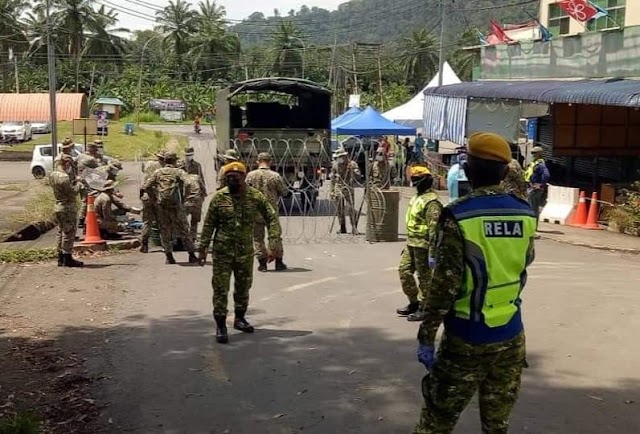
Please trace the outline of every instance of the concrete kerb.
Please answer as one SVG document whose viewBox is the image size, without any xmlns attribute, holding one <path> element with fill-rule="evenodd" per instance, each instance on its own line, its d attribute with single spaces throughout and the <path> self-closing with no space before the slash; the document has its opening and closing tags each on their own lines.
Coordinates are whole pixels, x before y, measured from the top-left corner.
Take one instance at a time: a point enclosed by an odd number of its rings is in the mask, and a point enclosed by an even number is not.
<svg viewBox="0 0 640 434">
<path fill-rule="evenodd" d="M 89 245 L 79 244 L 75 245 L 73 251 L 77 254 L 83 254 L 95 252 L 116 251 L 121 251 L 138 249 L 141 245 L 140 240 L 138 239 L 125 239 L 121 240 L 115 240 L 107 241 L 107 243 L 99 245 Z"/>
<path fill-rule="evenodd" d="M 553 241 L 558 243 L 593 249 L 595 250 L 606 251 L 617 253 L 631 254 L 640 255 L 640 249 L 631 248 L 615 247 L 594 244 L 590 244 L 578 241 L 571 240 L 564 238 L 560 238 L 543 234 L 545 233 L 538 233 L 541 239 Z"/>
</svg>

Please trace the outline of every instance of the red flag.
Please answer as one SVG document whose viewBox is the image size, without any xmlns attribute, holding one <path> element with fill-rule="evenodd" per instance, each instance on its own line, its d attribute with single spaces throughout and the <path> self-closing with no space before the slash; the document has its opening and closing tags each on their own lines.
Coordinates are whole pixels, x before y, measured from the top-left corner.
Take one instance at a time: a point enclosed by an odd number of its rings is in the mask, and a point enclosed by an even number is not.
<svg viewBox="0 0 640 434">
<path fill-rule="evenodd" d="M 505 32 L 501 25 L 494 21 L 495 20 L 490 20 L 490 28 L 491 32 L 488 38 L 489 43 L 493 45 L 499 43 L 508 43 L 513 41 Z"/>
<path fill-rule="evenodd" d="M 591 4 L 588 0 L 563 0 L 557 4 L 571 17 L 578 21 L 582 22 L 586 22 L 592 19 L 599 13 L 598 9 Z"/>
</svg>

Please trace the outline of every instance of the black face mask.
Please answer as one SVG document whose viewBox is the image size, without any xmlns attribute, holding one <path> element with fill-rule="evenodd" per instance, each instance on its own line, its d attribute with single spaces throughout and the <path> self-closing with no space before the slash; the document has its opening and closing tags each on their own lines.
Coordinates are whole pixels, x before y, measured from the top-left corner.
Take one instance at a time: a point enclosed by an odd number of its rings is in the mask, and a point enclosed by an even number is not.
<svg viewBox="0 0 640 434">
<path fill-rule="evenodd" d="M 235 193 L 239 192 L 241 185 L 241 180 L 237 178 L 232 178 L 230 177 L 226 179 L 226 181 L 227 185 L 231 193 Z"/>
</svg>

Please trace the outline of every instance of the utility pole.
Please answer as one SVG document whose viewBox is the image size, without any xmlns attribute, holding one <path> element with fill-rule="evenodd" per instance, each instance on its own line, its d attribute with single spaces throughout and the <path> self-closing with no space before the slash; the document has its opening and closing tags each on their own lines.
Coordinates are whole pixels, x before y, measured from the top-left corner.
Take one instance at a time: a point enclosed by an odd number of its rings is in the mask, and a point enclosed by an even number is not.
<svg viewBox="0 0 640 434">
<path fill-rule="evenodd" d="M 16 93 L 19 94 L 20 92 L 20 83 L 19 78 L 18 61 L 17 56 L 16 54 L 12 52 L 14 62 L 15 72 L 15 79 Z"/>
<path fill-rule="evenodd" d="M 357 43 L 354 43 L 352 47 L 352 63 L 354 79 L 354 94 L 359 94 L 358 83 L 356 56 Z"/>
<path fill-rule="evenodd" d="M 443 78 L 444 56 L 444 45 L 445 23 L 445 0 L 440 0 L 441 14 L 441 23 L 440 36 L 439 59 L 438 82 L 438 86 L 443 86 Z"/>
<path fill-rule="evenodd" d="M 379 46 L 378 49 L 378 55 L 377 59 L 378 67 L 378 80 L 379 84 L 380 100 L 380 108 L 381 112 L 384 112 L 384 103 L 383 86 L 382 75 L 381 54 L 381 46 Z"/>
<path fill-rule="evenodd" d="M 50 16 L 50 6 L 51 0 L 46 0 L 46 16 L 47 38 L 48 67 L 49 85 L 50 109 L 51 132 L 52 154 L 53 159 L 55 160 L 57 152 L 57 119 L 56 96 L 56 91 L 57 87 L 56 80 L 56 62 L 54 48 L 52 41 L 52 26 Z"/>
</svg>

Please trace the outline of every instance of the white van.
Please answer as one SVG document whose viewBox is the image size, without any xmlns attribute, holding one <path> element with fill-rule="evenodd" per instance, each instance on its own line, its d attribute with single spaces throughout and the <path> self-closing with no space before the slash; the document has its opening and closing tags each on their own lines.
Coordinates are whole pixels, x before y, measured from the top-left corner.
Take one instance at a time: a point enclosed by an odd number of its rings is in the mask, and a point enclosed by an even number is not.
<svg viewBox="0 0 640 434">
<path fill-rule="evenodd" d="M 42 179 L 53 170 L 52 145 L 38 145 L 34 147 L 32 157 L 30 168 L 32 175 L 37 179 Z M 71 154 L 74 160 L 83 152 L 83 145 L 76 144 Z M 59 155 L 62 151 L 62 145 L 58 143 L 57 150 Z"/>
</svg>

